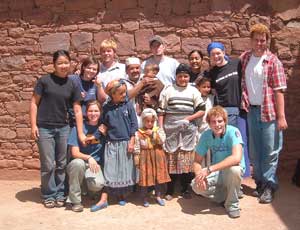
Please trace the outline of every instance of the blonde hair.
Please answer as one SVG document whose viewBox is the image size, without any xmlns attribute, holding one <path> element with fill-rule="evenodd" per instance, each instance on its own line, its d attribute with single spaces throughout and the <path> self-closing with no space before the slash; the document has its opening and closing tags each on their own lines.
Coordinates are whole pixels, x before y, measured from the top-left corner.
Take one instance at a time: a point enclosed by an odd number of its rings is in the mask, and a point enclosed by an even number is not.
<svg viewBox="0 0 300 230">
<path fill-rule="evenodd" d="M 102 41 L 100 45 L 100 51 L 103 49 L 108 48 L 112 48 L 116 53 L 117 47 L 117 46 L 116 42 L 112 39 L 106 39 Z"/>
<path fill-rule="evenodd" d="M 270 35 L 270 31 L 266 25 L 259 23 L 254 25 L 253 25 L 250 30 L 250 36 L 252 39 L 255 33 L 262 34 L 266 34 L 266 39 L 269 40 Z"/>
<path fill-rule="evenodd" d="M 219 106 L 216 106 L 210 109 L 207 114 L 206 121 L 209 125 L 211 117 L 221 116 L 224 120 L 224 121 L 227 125 L 228 121 L 228 116 L 226 111 L 223 107 L 218 105 Z"/>
</svg>

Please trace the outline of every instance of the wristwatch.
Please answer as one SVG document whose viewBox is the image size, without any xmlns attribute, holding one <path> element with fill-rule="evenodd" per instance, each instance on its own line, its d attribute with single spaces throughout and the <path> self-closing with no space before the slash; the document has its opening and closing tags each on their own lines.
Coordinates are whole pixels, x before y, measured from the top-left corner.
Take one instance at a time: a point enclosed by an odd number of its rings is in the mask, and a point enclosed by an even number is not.
<svg viewBox="0 0 300 230">
<path fill-rule="evenodd" d="M 212 172 L 209 166 L 207 166 L 207 171 L 209 174 L 212 173 Z"/>
</svg>

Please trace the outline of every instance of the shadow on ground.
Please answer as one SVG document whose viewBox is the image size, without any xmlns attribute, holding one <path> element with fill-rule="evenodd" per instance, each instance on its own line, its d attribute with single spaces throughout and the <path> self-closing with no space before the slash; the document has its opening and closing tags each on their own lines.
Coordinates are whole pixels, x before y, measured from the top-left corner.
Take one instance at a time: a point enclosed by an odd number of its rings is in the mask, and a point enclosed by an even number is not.
<svg viewBox="0 0 300 230">
<path fill-rule="evenodd" d="M 40 193 L 41 195 L 40 188 L 36 187 L 34 187 L 30 189 L 17 192 L 15 196 L 20 202 L 28 202 L 41 203 L 41 200 Z"/>
</svg>

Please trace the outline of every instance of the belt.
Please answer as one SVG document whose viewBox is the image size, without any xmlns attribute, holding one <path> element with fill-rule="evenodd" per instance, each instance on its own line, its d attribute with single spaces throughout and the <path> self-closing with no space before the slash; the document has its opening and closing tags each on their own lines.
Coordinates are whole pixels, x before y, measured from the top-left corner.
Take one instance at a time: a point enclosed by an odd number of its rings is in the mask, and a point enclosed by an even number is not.
<svg viewBox="0 0 300 230">
<path fill-rule="evenodd" d="M 262 105 L 250 105 L 250 107 L 257 108 L 258 108 Z"/>
</svg>

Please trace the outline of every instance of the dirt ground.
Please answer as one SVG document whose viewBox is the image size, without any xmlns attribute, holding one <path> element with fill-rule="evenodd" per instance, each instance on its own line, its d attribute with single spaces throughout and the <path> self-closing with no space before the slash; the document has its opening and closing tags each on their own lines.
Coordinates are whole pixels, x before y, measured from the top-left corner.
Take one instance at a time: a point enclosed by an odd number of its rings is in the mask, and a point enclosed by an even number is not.
<svg viewBox="0 0 300 230">
<path fill-rule="evenodd" d="M 64 208 L 45 209 L 40 200 L 39 175 L 37 171 L 32 172 L 0 170 L 0 188 L 1 194 L 0 201 L 1 205 L 0 212 L 0 230 L 8 230 L 57 229 L 70 229 L 74 230 L 79 229 L 103 229 L 107 230 L 112 229 L 124 229 L 129 230 L 133 229 L 154 230 L 165 229 L 180 230 L 207 229 L 211 230 L 216 229 L 228 229 L 232 230 L 239 229 L 262 229 L 266 230 L 289 229 L 293 230 L 300 229 L 300 188 L 296 187 L 290 183 L 290 175 L 280 176 L 280 188 L 273 203 L 265 205 L 259 204 L 256 199 L 250 195 L 254 186 L 253 181 L 249 178 L 243 181 L 245 196 L 241 200 L 241 217 L 238 219 L 230 219 L 226 214 L 224 209 L 204 198 L 194 195 L 192 200 L 184 200 L 181 196 L 166 203 L 166 207 L 161 207 L 153 202 L 149 208 L 144 208 L 137 197 L 137 194 L 132 194 L 127 205 L 123 207 L 119 206 L 114 200 L 110 200 L 108 208 L 94 213 L 89 212 L 89 208 L 94 202 L 86 198 L 84 201 L 85 210 L 81 213 L 75 213 Z"/>
</svg>

